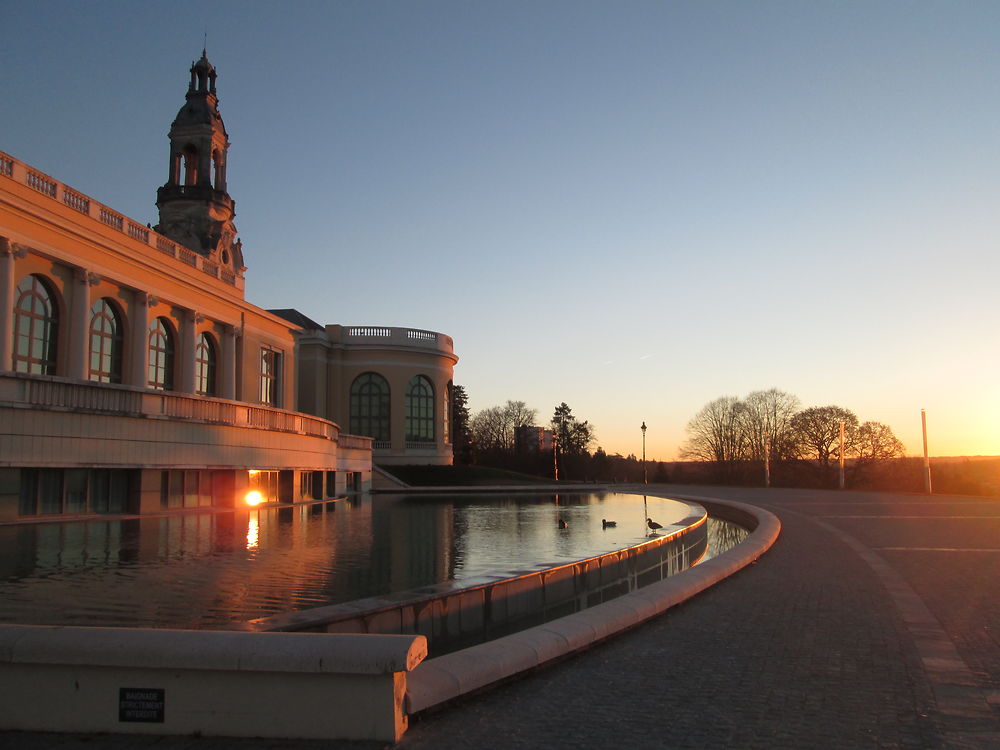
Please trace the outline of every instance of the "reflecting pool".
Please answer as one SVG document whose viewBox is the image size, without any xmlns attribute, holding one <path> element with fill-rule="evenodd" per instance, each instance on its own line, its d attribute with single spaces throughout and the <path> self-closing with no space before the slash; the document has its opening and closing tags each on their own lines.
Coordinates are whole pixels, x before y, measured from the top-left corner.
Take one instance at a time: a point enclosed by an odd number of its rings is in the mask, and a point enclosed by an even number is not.
<svg viewBox="0 0 1000 750">
<path fill-rule="evenodd" d="M 381 495 L 301 506 L 116 520 L 0 526 L 0 623 L 196 628 L 220 628 L 236 621 L 392 593 L 448 581 L 464 587 L 597 555 L 645 541 L 647 513 L 669 532 L 689 513 L 687 503 L 628 494 L 425 496 Z M 715 529 L 716 544 L 738 542 L 739 530 Z M 615 527 L 605 527 L 601 519 L 615 520 Z"/>
</svg>

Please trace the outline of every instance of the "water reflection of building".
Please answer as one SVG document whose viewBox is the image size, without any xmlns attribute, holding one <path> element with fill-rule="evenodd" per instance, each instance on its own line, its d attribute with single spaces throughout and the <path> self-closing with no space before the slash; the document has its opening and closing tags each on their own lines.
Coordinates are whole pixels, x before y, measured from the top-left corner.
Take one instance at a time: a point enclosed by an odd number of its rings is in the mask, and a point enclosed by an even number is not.
<svg viewBox="0 0 1000 750">
<path fill-rule="evenodd" d="M 452 504 L 417 500 L 408 503 L 405 512 L 393 512 L 396 500 L 380 496 L 373 500 L 372 516 L 373 538 L 373 564 L 379 587 L 386 591 L 403 591 L 453 579 L 455 550 L 453 522 L 454 510 Z"/>
<path fill-rule="evenodd" d="M 347 501 L 249 509 L 234 513 L 201 513 L 57 523 L 0 525 L 0 547 L 9 552 L 0 557 L 0 621 L 51 624 L 197 627 L 229 627 L 233 622 L 430 585 L 452 577 L 451 510 L 438 503 L 414 504 L 358 496 Z"/>
<path fill-rule="evenodd" d="M 329 497 L 370 485 L 372 449 L 392 461 L 450 463 L 446 405 L 454 357 L 450 337 L 413 329 L 319 327 L 295 311 L 268 312 L 245 301 L 243 248 L 234 223 L 235 204 L 227 188 L 228 136 L 217 107 L 216 72 L 204 54 L 192 67 L 186 99 L 171 127 L 167 182 L 157 190 L 158 226 L 140 224 L 5 153 L 0 153 L 0 522 L 62 514 L 143 513 L 198 507 L 233 506 L 253 487 L 270 500 L 288 502 Z M 304 351 L 323 353 L 304 365 L 296 360 L 299 340 Z"/>
</svg>

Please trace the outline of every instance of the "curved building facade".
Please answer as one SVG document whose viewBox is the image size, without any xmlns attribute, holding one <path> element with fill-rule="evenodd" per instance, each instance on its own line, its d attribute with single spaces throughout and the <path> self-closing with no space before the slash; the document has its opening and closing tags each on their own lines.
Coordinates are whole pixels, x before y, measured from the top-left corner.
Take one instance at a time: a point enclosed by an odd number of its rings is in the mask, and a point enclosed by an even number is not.
<svg viewBox="0 0 1000 750">
<path fill-rule="evenodd" d="M 421 464 L 451 465 L 453 458 L 450 405 L 454 366 L 458 361 L 451 336 L 430 331 L 399 327 L 320 325 L 302 320 L 303 328 L 298 335 L 299 389 L 298 396 L 301 410 L 338 422 L 353 433 L 373 438 L 374 461 L 380 465 Z M 294 319 L 295 311 L 273 311 Z"/>
</svg>

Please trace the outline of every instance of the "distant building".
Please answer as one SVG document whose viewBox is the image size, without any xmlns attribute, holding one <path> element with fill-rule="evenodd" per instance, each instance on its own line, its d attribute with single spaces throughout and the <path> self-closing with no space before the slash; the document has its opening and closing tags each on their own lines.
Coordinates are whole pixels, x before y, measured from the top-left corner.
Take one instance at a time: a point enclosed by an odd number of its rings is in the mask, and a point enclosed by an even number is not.
<svg viewBox="0 0 1000 750">
<path fill-rule="evenodd" d="M 537 426 L 525 426 L 516 427 L 515 434 L 515 445 L 518 452 L 549 452 L 553 451 L 554 432 L 550 429 Z"/>
<path fill-rule="evenodd" d="M 255 489 L 267 500 L 288 503 L 333 496 L 370 486 L 373 454 L 387 462 L 451 463 L 447 413 L 452 369 L 456 361 L 449 336 L 405 328 L 320 326 L 294 310 L 265 311 L 244 300 L 244 260 L 226 180 L 229 139 L 217 107 L 216 72 L 204 54 L 191 68 L 187 97 L 169 131 L 170 151 L 166 183 L 156 191 L 160 222 L 154 229 L 133 220 L 0 151 L 0 522 L 63 514 L 147 513 L 206 506 L 233 506 Z"/>
</svg>

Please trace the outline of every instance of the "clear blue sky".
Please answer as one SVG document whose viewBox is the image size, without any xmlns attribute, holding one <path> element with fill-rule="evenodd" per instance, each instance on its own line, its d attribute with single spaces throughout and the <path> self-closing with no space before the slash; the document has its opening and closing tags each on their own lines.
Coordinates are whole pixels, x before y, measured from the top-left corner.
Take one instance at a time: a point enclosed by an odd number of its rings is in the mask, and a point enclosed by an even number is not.
<svg viewBox="0 0 1000 750">
<path fill-rule="evenodd" d="M 523 399 L 546 419 L 561 400 L 595 424 L 605 450 L 639 453 L 641 421 L 645 420 L 650 458 L 674 457 L 688 420 L 708 400 L 774 386 L 798 395 L 805 406 L 837 404 L 891 425 L 913 454 L 920 452 L 920 408 L 927 408 L 932 454 L 1000 454 L 1000 259 L 1000 45 L 1000 2 L 467 2 L 25 2 L 2 0 L 4 109 L 0 148 L 141 222 L 156 222 L 155 189 L 167 179 L 167 128 L 184 100 L 190 66 L 206 41 L 231 142 L 229 178 L 247 263 L 247 299 L 263 307 L 295 307 L 321 323 L 409 325 L 451 334 L 461 357 L 455 380 L 467 387 L 473 409 Z"/>
</svg>

